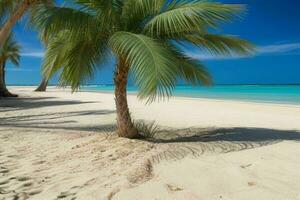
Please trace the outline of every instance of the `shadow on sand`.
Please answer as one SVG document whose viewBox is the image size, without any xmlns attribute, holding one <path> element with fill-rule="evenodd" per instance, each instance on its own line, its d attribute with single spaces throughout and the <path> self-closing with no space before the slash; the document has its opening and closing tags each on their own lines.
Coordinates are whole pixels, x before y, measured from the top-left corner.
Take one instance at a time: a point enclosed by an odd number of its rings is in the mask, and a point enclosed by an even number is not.
<svg viewBox="0 0 300 200">
<path fill-rule="evenodd" d="M 114 114 L 116 112 L 113 110 L 100 110 L 96 111 L 90 110 L 92 111 L 84 111 L 62 112 L 47 113 L 42 114 L 30 115 L 14 116 L 4 117 L 0 117 L 0 127 L 22 128 L 43 129 L 59 129 L 73 131 L 95 131 L 93 132 L 109 131 L 113 132 L 115 129 L 115 125 L 111 124 L 93 125 L 94 126 L 89 125 L 85 126 L 81 125 L 78 121 L 74 120 L 68 120 L 68 118 L 74 117 L 87 116 L 85 117 L 91 116 L 91 118 L 97 118 L 97 116 L 104 115 Z"/>
<path fill-rule="evenodd" d="M 10 98 L 0 99 L 0 112 L 14 111 L 31 109 L 49 107 L 55 106 L 74 105 L 84 104 L 91 103 L 100 103 L 98 102 L 88 102 L 69 100 L 71 101 L 60 100 L 54 97 L 20 97 L 16 98 Z"/>
<path fill-rule="evenodd" d="M 66 111 L 57 112 L 51 112 L 51 107 L 76 105 L 74 106 L 86 105 L 94 103 L 102 103 L 98 101 L 97 102 L 85 101 L 76 101 L 74 100 L 68 101 L 53 97 L 21 97 L 17 98 L 12 98 L 0 99 L 0 113 L 2 113 L 0 116 L 0 127 L 19 128 L 46 129 L 59 129 L 79 131 L 100 131 L 105 129 L 107 131 L 115 131 L 115 125 L 83 126 L 77 121 L 73 117 L 85 117 L 89 119 L 97 118 L 97 116 L 113 114 L 116 112 L 113 110 L 75 110 L 71 108 Z M 47 109 L 35 114 L 30 113 L 29 109 L 35 109 L 38 108 L 49 108 Z M 14 111 L 24 111 L 22 114 L 14 113 Z M 4 112 L 13 112 L 8 115 Z"/>
<path fill-rule="evenodd" d="M 300 142 L 300 131 L 294 130 L 281 130 L 261 128 L 255 128 L 237 127 L 235 128 L 199 128 L 177 129 L 161 129 L 157 134 L 157 138 L 148 139 L 148 141 L 158 144 L 165 144 L 167 147 L 160 153 L 152 157 L 153 162 L 159 162 L 162 160 L 176 160 L 181 159 L 188 155 L 196 157 L 208 153 L 227 153 L 260 147 L 277 143 L 283 141 L 293 141 Z"/>
<path fill-rule="evenodd" d="M 161 152 L 154 156 L 152 161 L 157 162 L 161 160 L 175 160 L 180 159 L 188 155 L 197 156 L 207 153 L 225 153 L 244 150 L 269 145 L 283 141 L 300 141 L 300 132 L 296 130 L 281 130 L 253 127 L 213 128 L 201 128 L 195 127 L 193 128 L 179 129 L 160 127 L 158 132 L 154 138 L 143 139 L 160 147 Z M 91 125 L 95 123 L 83 125 L 73 117 L 84 117 L 90 120 L 97 119 L 101 119 L 100 116 L 105 117 L 115 113 L 115 110 L 85 110 L 73 111 L 75 110 L 60 112 L 51 112 L 51 108 L 45 112 L 34 114 L 30 114 L 27 109 L 56 106 L 89 104 L 94 102 L 72 101 L 63 101 L 58 99 L 46 97 L 39 97 L 35 98 L 16 98 L 5 100 L 0 100 L 0 112 L 26 110 L 22 115 L 16 114 L 7 116 L 4 112 L 0 118 L 0 122 L 1 132 L 16 128 L 37 129 L 44 130 L 49 129 L 75 131 L 86 131 L 100 133 L 106 132 L 113 133 L 116 129 L 115 124 Z"/>
</svg>

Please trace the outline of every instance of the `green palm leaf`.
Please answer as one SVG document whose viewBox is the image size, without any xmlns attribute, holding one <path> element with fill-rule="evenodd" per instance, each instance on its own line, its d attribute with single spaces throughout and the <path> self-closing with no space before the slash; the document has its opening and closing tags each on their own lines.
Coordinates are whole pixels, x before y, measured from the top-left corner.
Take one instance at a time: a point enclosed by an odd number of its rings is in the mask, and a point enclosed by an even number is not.
<svg viewBox="0 0 300 200">
<path fill-rule="evenodd" d="M 109 45 L 118 57 L 125 57 L 127 61 L 130 65 L 135 78 L 135 81 L 139 88 L 139 97 L 144 98 L 148 97 L 149 102 L 153 101 L 157 97 L 161 98 L 170 96 L 173 88 L 175 87 L 177 76 L 176 68 L 176 64 L 173 56 L 169 49 L 164 46 L 158 41 L 146 36 L 127 32 L 117 32 L 110 38 Z"/>
<path fill-rule="evenodd" d="M 210 2 L 202 1 L 178 1 L 174 0 L 173 2 L 169 4 L 168 8 L 160 14 L 156 16 L 145 25 L 144 31 L 148 34 L 152 36 L 157 37 L 177 35 L 181 33 L 183 34 L 191 32 L 196 32 L 201 33 L 206 32 L 207 27 L 212 27 L 217 28 L 219 22 L 226 22 L 231 21 L 231 19 L 244 9 L 241 5 L 229 5 Z"/>
<path fill-rule="evenodd" d="M 17 7 L 21 1 L 22 0 L 0 0 L 0 30 L 2 26 L 6 20 L 10 17 L 13 12 Z"/>
<path fill-rule="evenodd" d="M 73 91 L 78 89 L 83 82 L 93 77 L 93 73 L 95 70 L 105 59 L 107 51 L 106 49 L 105 42 L 99 38 L 95 40 L 89 40 L 83 37 L 81 40 L 70 38 L 68 35 L 68 31 L 63 31 L 55 37 L 50 39 L 46 53 L 43 66 L 43 70 L 45 77 L 49 78 L 55 73 L 62 69 L 61 74 L 60 80 L 60 84 L 64 86 L 67 85 L 71 85 Z"/>
<path fill-rule="evenodd" d="M 207 86 L 212 84 L 212 78 L 210 74 L 206 68 L 200 61 L 193 59 L 190 58 L 184 55 L 184 53 L 175 48 L 173 48 L 173 52 L 177 59 L 176 64 L 177 62 L 178 72 L 179 72 L 178 76 L 186 82 L 184 83 L 195 85 L 193 86 L 200 85 L 207 85 Z"/>
<path fill-rule="evenodd" d="M 31 19 L 32 23 L 40 30 L 43 30 L 44 37 L 48 38 L 52 35 L 58 34 L 61 30 L 69 30 L 69 36 L 75 39 L 77 38 L 79 39 L 83 37 L 94 37 L 90 35 L 91 31 L 95 32 L 99 31 L 99 27 L 97 26 L 97 22 L 94 16 L 89 13 L 71 8 L 67 7 L 59 7 L 40 5 L 42 6 L 37 6 Z"/>
<path fill-rule="evenodd" d="M 47 49 L 45 56 L 43 60 L 43 67 L 42 65 L 43 75 L 48 79 L 50 79 L 57 71 L 61 69 L 64 65 L 65 59 L 64 61 L 64 56 L 68 50 L 69 46 L 64 43 L 69 40 L 66 36 L 65 31 L 62 31 L 61 33 L 56 36 L 51 38 L 48 42 Z"/>
<path fill-rule="evenodd" d="M 131 30 L 141 31 L 144 24 L 146 20 L 159 13 L 162 9 L 165 4 L 165 0 L 154 0 L 156 1 L 150 0 L 127 0 L 126 2 L 125 0 L 122 16 L 122 20 L 124 21 L 125 25 L 124 29 L 133 31 Z"/>
<path fill-rule="evenodd" d="M 227 35 L 203 34 L 205 35 L 189 34 L 187 34 L 175 40 L 180 43 L 185 42 L 185 41 L 193 44 L 202 49 L 207 50 L 211 53 L 213 54 L 220 55 L 230 55 L 234 54 L 247 55 L 252 53 L 255 51 L 255 47 L 250 43 L 247 41 L 233 36 Z"/>
<path fill-rule="evenodd" d="M 10 61 L 16 66 L 20 65 L 19 64 L 20 58 L 20 51 L 21 47 L 14 39 L 14 37 L 12 33 L 8 38 L 6 42 L 4 44 L 0 49 L 0 60 L 2 60 L 2 62 Z"/>
</svg>

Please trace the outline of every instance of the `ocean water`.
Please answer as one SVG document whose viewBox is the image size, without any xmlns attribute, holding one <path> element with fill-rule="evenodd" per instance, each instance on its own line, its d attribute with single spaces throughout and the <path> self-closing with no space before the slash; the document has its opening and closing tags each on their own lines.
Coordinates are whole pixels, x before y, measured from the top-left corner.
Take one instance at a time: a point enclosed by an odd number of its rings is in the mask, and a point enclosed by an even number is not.
<svg viewBox="0 0 300 200">
<path fill-rule="evenodd" d="M 275 103 L 294 104 L 300 105 L 300 85 L 224 85 L 220 86 L 216 85 L 218 86 L 204 87 L 180 86 L 176 87 L 173 94 L 174 96 L 178 96 L 198 98 L 205 98 L 223 100 L 233 100 L 261 102 Z M 109 85 L 92 85 L 88 86 L 84 86 L 81 90 L 83 91 L 106 92 L 113 92 L 115 86 Z M 137 93 L 137 88 L 129 86 L 128 89 L 128 93 Z"/>
</svg>

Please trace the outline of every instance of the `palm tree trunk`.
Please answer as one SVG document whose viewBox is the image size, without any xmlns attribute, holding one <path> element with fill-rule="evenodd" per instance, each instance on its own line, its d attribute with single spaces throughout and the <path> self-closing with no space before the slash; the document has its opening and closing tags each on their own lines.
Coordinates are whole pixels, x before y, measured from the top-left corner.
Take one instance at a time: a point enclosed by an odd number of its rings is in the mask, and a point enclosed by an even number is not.
<svg viewBox="0 0 300 200">
<path fill-rule="evenodd" d="M 38 92 L 45 92 L 48 84 L 48 81 L 44 78 L 43 77 L 42 81 L 38 87 L 35 91 Z"/>
<path fill-rule="evenodd" d="M 114 80 L 115 84 L 115 99 L 117 115 L 117 132 L 120 137 L 133 138 L 135 138 L 139 136 L 137 129 L 134 127 L 130 114 L 127 101 L 127 83 L 128 79 L 129 65 L 126 64 L 126 60 L 121 58 L 119 61 L 117 68 L 117 72 L 116 72 Z"/>
<path fill-rule="evenodd" d="M 29 7 L 31 2 L 30 0 L 24 0 L 14 12 L 10 18 L 6 21 L 4 25 L 0 30 L 0 48 L 3 46 L 9 35 L 13 27 L 16 23 L 24 14 Z"/>
<path fill-rule="evenodd" d="M 16 97 L 19 95 L 11 94 L 6 87 L 5 78 L 5 62 L 0 61 L 0 97 Z"/>
</svg>

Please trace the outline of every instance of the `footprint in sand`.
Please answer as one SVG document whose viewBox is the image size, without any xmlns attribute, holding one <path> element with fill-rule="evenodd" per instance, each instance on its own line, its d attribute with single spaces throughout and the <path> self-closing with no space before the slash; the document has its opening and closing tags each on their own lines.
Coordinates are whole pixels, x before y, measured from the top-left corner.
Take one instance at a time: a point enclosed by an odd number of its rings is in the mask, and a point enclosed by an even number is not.
<svg viewBox="0 0 300 200">
<path fill-rule="evenodd" d="M 30 180 L 30 178 L 28 177 L 12 177 L 14 178 L 21 182 Z"/>
<path fill-rule="evenodd" d="M 76 195 L 78 191 L 82 189 L 85 186 L 72 186 L 70 190 L 63 192 L 62 192 L 58 195 L 56 199 L 58 200 L 61 199 L 67 198 L 73 200 L 77 199 L 76 198 Z"/>
<path fill-rule="evenodd" d="M 6 198 L 14 200 L 21 200 L 30 199 L 30 197 L 40 193 L 42 192 L 38 186 L 30 177 L 24 176 L 21 176 L 17 177 L 11 177 L 7 179 L 4 181 L 0 182 L 0 194 L 4 195 L 5 197 Z"/>
<path fill-rule="evenodd" d="M 255 186 L 257 184 L 254 182 L 248 182 L 248 186 Z"/>
<path fill-rule="evenodd" d="M 40 190 L 34 190 L 36 191 L 22 192 L 19 193 L 14 195 L 13 200 L 23 200 L 30 199 L 30 197 L 40 193 L 43 191 Z"/>
<path fill-rule="evenodd" d="M 6 189 L 9 187 L 6 186 L 4 187 L 0 187 L 0 194 L 4 195 L 9 193 L 11 192 Z"/>
<path fill-rule="evenodd" d="M 241 165 L 240 167 L 244 169 L 252 166 L 252 164 L 249 164 L 245 165 Z"/>
<path fill-rule="evenodd" d="M 177 186 L 170 184 L 166 184 L 167 189 L 171 192 L 176 192 L 184 190 L 182 189 L 184 188 L 181 188 Z"/>
<path fill-rule="evenodd" d="M 5 167 L 1 167 L 0 165 L 0 174 L 6 175 L 5 174 L 9 173 L 10 170 Z"/>
<path fill-rule="evenodd" d="M 75 200 L 76 199 L 75 194 L 76 196 L 76 193 L 66 192 L 61 192 L 57 197 L 57 199 L 61 199 L 66 198 L 72 196 L 74 196 L 70 199 L 72 200 Z"/>
<path fill-rule="evenodd" d="M 1 182 L 0 181 L 0 186 L 8 184 L 10 180 L 9 179 Z"/>
<path fill-rule="evenodd" d="M 31 164 L 36 165 L 41 165 L 47 162 L 43 160 L 38 160 L 40 161 L 36 161 Z"/>
<path fill-rule="evenodd" d="M 28 194 L 31 196 L 33 196 L 42 192 L 42 190 L 31 190 L 33 191 L 29 191 Z"/>
<path fill-rule="evenodd" d="M 21 192 L 21 193 L 15 195 L 13 199 L 14 200 L 24 200 L 29 199 L 29 195 L 25 192 Z"/>
<path fill-rule="evenodd" d="M 33 183 L 32 182 L 29 182 L 25 183 L 21 186 L 27 188 L 33 186 Z"/>
<path fill-rule="evenodd" d="M 23 158 L 19 155 L 7 155 L 8 158 L 17 158 L 15 159 Z"/>
<path fill-rule="evenodd" d="M 86 187 L 92 184 L 96 181 L 96 178 L 92 178 L 94 179 L 91 179 L 86 182 L 81 186 L 75 186 L 71 187 L 68 191 L 62 192 L 57 196 L 57 200 L 65 198 L 70 198 L 68 199 L 74 200 L 78 197 L 76 197 L 77 193 L 81 190 L 84 190 L 84 187 Z"/>
</svg>

